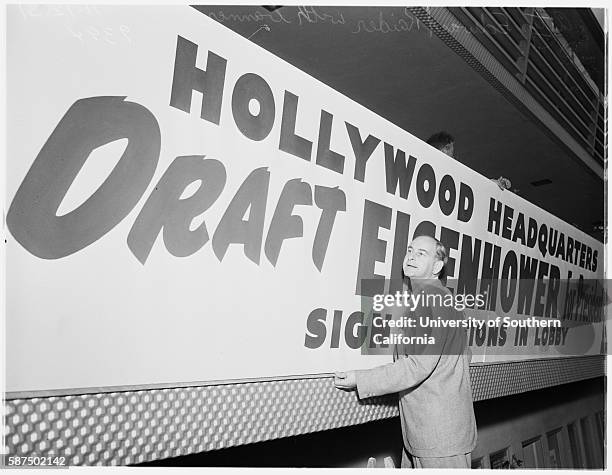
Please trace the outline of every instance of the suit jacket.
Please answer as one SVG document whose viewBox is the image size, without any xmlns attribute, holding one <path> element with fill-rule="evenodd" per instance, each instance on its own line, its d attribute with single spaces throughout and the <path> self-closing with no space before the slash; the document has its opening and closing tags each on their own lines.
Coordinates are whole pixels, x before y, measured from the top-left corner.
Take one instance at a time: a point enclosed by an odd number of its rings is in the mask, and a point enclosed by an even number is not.
<svg viewBox="0 0 612 475">
<path fill-rule="evenodd" d="M 477 436 L 469 371 L 470 354 L 466 346 L 466 332 L 465 328 L 445 329 L 433 329 L 430 334 L 436 338 L 435 350 L 416 354 L 400 346 L 395 347 L 393 363 L 370 369 L 357 371 L 357 390 L 359 399 L 399 392 L 399 404 L 401 424 L 405 448 L 411 454 L 418 457 L 443 457 L 468 453 L 475 448 Z M 464 315 L 453 308 L 422 307 L 416 311 L 414 317 L 425 315 L 447 319 L 462 319 Z M 426 291 L 431 294 L 448 295 L 449 291 L 439 283 Z"/>
</svg>

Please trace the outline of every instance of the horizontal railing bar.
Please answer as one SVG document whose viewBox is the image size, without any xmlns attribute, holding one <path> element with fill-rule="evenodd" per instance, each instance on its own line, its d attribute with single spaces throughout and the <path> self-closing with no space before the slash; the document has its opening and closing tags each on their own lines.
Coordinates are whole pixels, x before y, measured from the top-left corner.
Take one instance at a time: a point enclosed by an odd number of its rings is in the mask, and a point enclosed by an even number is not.
<svg viewBox="0 0 612 475">
<path fill-rule="evenodd" d="M 570 89 L 565 85 L 563 80 L 551 66 L 541 53 L 537 48 L 532 48 L 536 53 L 550 69 L 550 70 L 555 76 L 557 80 L 563 89 L 571 94 L 574 99 L 574 101 L 584 112 L 588 118 L 588 120 L 592 122 L 592 114 L 596 111 L 593 109 L 592 111 L 588 111 Z M 534 65 L 540 70 L 544 69 L 533 62 L 533 58 L 530 58 L 530 62 L 534 63 Z M 590 128 L 593 125 L 589 124 L 587 125 L 583 118 L 584 125 Z"/>
<path fill-rule="evenodd" d="M 588 150 L 590 147 L 590 141 L 578 130 L 575 127 L 565 116 L 551 100 L 547 96 L 539 87 L 532 78 L 527 74 L 526 79 L 531 85 L 545 101 L 549 103 L 553 110 L 558 115 L 558 119 L 560 119 L 573 129 L 579 140 L 581 140 Z"/>
<path fill-rule="evenodd" d="M 557 34 L 550 29 L 539 15 L 534 18 L 534 27 L 540 37 L 544 40 L 538 28 L 538 24 L 549 33 L 549 36 L 554 39 L 556 45 L 567 62 L 571 67 L 564 65 L 559 54 L 554 52 L 551 46 L 547 41 L 543 41 L 551 52 L 557 59 L 564 69 L 573 74 L 571 75 L 574 82 L 581 90 L 588 90 L 597 100 L 598 91 L 595 91 L 588 82 L 584 79 L 583 74 L 578 68 L 571 57 L 568 54 L 565 47 L 560 43 L 557 37 Z M 584 86 L 579 86 L 578 81 L 582 82 Z M 595 102 L 592 99 L 591 102 Z"/>
<path fill-rule="evenodd" d="M 516 29 L 518 30 L 521 36 L 524 40 L 528 40 L 528 38 L 523 32 L 523 25 L 528 25 L 528 23 L 523 15 L 521 13 L 521 17 L 524 22 L 523 24 L 518 23 L 516 19 L 514 17 L 510 12 L 512 10 L 517 10 L 513 8 L 503 7 L 499 7 L 514 24 Z"/>
<path fill-rule="evenodd" d="M 583 88 L 578 84 L 573 76 L 570 72 L 561 61 L 560 59 L 550 47 L 540 33 L 535 27 L 533 32 L 537 35 L 534 39 L 534 45 L 540 54 L 544 56 L 543 52 L 539 50 L 535 40 L 537 38 L 542 45 L 547 49 L 549 53 L 556 61 L 559 65 L 562 71 L 566 72 L 568 77 L 574 84 L 583 97 L 585 101 L 592 105 L 596 102 L 588 96 Z M 556 70 L 552 64 L 548 61 L 549 65 Z M 558 75 L 559 73 L 558 69 L 557 71 Z"/>
<path fill-rule="evenodd" d="M 464 8 L 460 8 L 472 23 L 476 26 L 483 31 L 479 31 L 480 35 L 477 35 L 486 38 L 489 43 L 498 51 L 503 54 L 505 60 L 512 65 L 513 68 L 518 72 L 518 68 L 516 64 L 516 59 L 510 56 L 504 48 L 500 46 L 493 36 L 489 34 L 475 18 L 471 12 Z M 492 50 L 493 54 L 499 58 Z M 520 58 L 520 50 L 518 55 Z"/>
<path fill-rule="evenodd" d="M 586 124 L 573 110 L 573 109 L 565 100 L 560 94 L 556 88 L 550 82 L 537 68 L 532 68 L 531 70 L 537 73 L 540 77 L 549 87 L 555 95 L 557 99 L 559 99 L 561 103 L 565 105 L 567 110 L 566 112 L 562 112 L 566 119 L 572 123 L 572 115 L 581 122 L 585 130 L 581 131 L 583 135 L 586 131 L 585 139 L 586 137 L 588 141 L 588 137 L 591 132 L 592 128 L 591 126 Z M 540 89 L 546 96 L 550 98 L 550 94 L 546 94 L 542 89 Z"/>
</svg>

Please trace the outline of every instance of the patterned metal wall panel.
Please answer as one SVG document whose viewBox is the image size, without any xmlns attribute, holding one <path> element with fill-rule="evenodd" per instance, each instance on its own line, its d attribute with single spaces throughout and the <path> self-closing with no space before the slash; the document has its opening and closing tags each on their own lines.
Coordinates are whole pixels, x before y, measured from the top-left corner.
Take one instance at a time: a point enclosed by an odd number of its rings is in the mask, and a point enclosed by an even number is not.
<svg viewBox="0 0 612 475">
<path fill-rule="evenodd" d="M 354 394 L 334 389 L 332 377 L 326 377 L 233 384 L 15 399 L 5 401 L 5 454 L 23 456 L 65 456 L 69 465 L 127 465 L 336 428 L 398 416 L 396 398 L 390 397 L 359 401 Z M 472 366 L 471 371 L 475 400 L 497 397 L 600 376 L 605 373 L 605 357 L 581 357 Z"/>
<path fill-rule="evenodd" d="M 593 356 L 591 357 L 561 358 L 534 360 L 518 362 L 493 364 L 482 364 L 471 367 L 471 378 L 473 390 L 473 397 L 475 401 L 496 398 L 545 388 L 601 376 L 606 373 L 606 361 L 605 356 Z"/>
<path fill-rule="evenodd" d="M 354 394 L 334 389 L 332 377 L 321 378 L 121 392 L 6 400 L 6 453 L 10 455 L 31 456 L 66 456 L 69 465 L 124 465 L 212 450 L 383 419 L 397 415 L 397 407 L 389 398 L 386 403 L 381 399 L 360 403 Z"/>
</svg>

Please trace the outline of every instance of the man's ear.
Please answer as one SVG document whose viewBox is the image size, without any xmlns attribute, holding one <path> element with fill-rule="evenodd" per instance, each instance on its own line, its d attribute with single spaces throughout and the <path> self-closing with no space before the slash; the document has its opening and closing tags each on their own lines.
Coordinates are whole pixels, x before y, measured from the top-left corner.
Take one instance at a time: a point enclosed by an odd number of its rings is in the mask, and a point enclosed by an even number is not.
<svg viewBox="0 0 612 475">
<path fill-rule="evenodd" d="M 444 267 L 444 262 L 440 260 L 436 260 L 433 265 L 433 266 L 432 270 L 434 275 L 439 276 L 440 272 L 441 272 L 443 267 Z"/>
</svg>

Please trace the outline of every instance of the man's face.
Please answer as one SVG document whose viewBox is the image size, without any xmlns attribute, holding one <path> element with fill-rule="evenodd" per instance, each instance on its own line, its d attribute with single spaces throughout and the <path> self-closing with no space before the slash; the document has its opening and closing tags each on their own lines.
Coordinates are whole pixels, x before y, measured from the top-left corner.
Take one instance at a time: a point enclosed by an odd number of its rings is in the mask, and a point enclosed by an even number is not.
<svg viewBox="0 0 612 475">
<path fill-rule="evenodd" d="M 440 148 L 440 152 L 441 151 L 447 155 L 452 158 L 454 158 L 454 142 L 452 142 Z"/>
<path fill-rule="evenodd" d="M 407 252 L 403 265 L 404 274 L 411 279 L 430 279 L 437 278 L 436 275 L 440 270 L 443 264 L 436 256 L 436 242 L 432 238 L 425 236 L 419 236 L 412 241 L 409 246 Z"/>
</svg>

